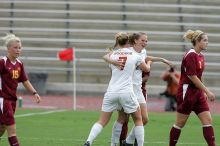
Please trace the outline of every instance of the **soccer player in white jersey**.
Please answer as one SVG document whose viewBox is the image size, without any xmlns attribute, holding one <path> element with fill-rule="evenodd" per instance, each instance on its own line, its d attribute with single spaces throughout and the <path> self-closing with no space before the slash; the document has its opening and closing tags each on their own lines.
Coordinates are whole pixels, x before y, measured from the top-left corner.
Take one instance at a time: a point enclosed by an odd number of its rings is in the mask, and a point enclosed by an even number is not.
<svg viewBox="0 0 220 146">
<path fill-rule="evenodd" d="M 172 66 L 172 63 L 167 60 L 163 58 L 150 56 L 147 56 L 146 50 L 144 49 L 147 45 L 148 39 L 147 41 L 147 36 L 145 33 L 141 32 L 137 33 L 134 33 L 130 34 L 129 38 L 129 42 L 132 47 L 128 48 L 130 49 L 137 53 L 142 59 L 143 61 L 148 60 L 149 65 L 153 62 L 159 61 L 169 65 Z M 142 117 L 143 125 L 145 125 L 148 121 L 148 116 L 146 100 L 142 92 L 142 88 L 141 90 L 142 84 L 142 70 L 138 68 L 137 68 L 134 73 L 133 78 L 133 89 L 138 101 L 140 105 Z M 112 142 L 111 140 L 112 145 L 116 144 L 118 143 L 121 130 L 120 130 L 122 126 L 123 123 L 127 124 L 128 118 L 128 116 L 125 116 L 123 112 L 119 111 L 118 118 L 116 122 L 114 123 L 112 133 Z M 133 145 L 135 139 L 134 130 L 132 129 L 126 140 L 127 145 Z M 103 59 L 110 63 L 112 62 L 111 60 L 108 56 Z M 127 132 L 123 132 L 122 130 L 122 133 L 127 135 Z M 127 127 L 123 125 L 123 129 L 125 127 Z"/>
<path fill-rule="evenodd" d="M 124 65 L 119 68 L 117 66 L 111 65 L 112 74 L 107 91 L 105 94 L 102 105 L 102 111 L 101 115 L 99 119 L 93 126 L 91 130 L 88 138 L 84 146 L 91 146 L 93 141 L 102 130 L 104 126 L 108 123 L 111 117 L 113 111 L 119 109 L 119 110 L 123 108 L 124 112 L 131 115 L 133 119 L 135 125 L 134 132 L 139 146 L 143 146 L 144 140 L 144 129 L 141 116 L 141 113 L 137 99 L 134 94 L 133 89 L 133 85 L 132 78 L 136 67 L 140 67 L 144 71 L 150 71 L 150 66 L 145 63 L 137 53 L 132 50 L 127 48 L 129 40 L 127 33 L 120 33 L 116 35 L 116 43 L 119 48 L 110 55 L 111 59 L 116 61 L 120 60 Z"/>
</svg>

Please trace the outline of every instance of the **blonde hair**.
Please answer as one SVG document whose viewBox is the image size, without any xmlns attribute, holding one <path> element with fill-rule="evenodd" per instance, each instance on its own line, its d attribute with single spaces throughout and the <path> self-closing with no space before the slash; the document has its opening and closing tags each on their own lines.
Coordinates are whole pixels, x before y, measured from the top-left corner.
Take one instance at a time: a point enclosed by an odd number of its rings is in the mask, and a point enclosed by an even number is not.
<svg viewBox="0 0 220 146">
<path fill-rule="evenodd" d="M 129 38 L 127 33 L 125 32 L 118 32 L 115 36 L 115 44 L 111 47 L 107 48 L 108 51 L 113 51 L 119 44 L 121 46 L 126 44 L 127 43 Z"/>
<path fill-rule="evenodd" d="M 206 33 L 202 32 L 204 31 L 198 30 L 194 30 L 196 31 L 190 30 L 189 30 L 184 34 L 183 38 L 186 39 L 190 40 L 195 47 L 195 44 L 196 40 L 200 41 L 201 40 L 201 36 Z"/>
<path fill-rule="evenodd" d="M 11 42 L 18 41 L 16 42 L 21 42 L 20 38 L 14 35 L 15 34 L 10 34 L 6 33 L 6 36 L 0 38 L 4 41 L 4 45 L 2 46 L 6 46 L 4 47 L 9 48 L 11 44 Z"/>
</svg>

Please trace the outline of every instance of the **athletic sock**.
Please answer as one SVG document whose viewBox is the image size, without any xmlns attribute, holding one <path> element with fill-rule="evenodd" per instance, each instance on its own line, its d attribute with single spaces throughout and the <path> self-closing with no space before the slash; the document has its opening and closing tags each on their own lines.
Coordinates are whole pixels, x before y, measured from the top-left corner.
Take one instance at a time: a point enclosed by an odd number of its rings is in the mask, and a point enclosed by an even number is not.
<svg viewBox="0 0 220 146">
<path fill-rule="evenodd" d="M 126 143 L 131 144 L 133 144 L 135 139 L 135 135 L 134 131 L 135 127 L 133 127 L 128 135 L 128 137 L 126 139 Z"/>
<path fill-rule="evenodd" d="M 90 145 L 91 145 L 93 141 L 101 131 L 102 131 L 103 127 L 101 124 L 97 123 L 95 123 L 91 129 L 90 133 L 88 137 L 87 141 L 89 141 Z"/>
<path fill-rule="evenodd" d="M 212 125 L 203 125 L 203 134 L 206 141 L 208 145 L 209 146 L 217 146 L 215 144 L 215 140 L 214 131 Z"/>
<path fill-rule="evenodd" d="M 112 129 L 112 135 L 111 142 L 111 146 L 116 146 L 114 145 L 118 144 L 120 136 L 122 129 L 122 124 L 116 121 L 115 122 Z"/>
<path fill-rule="evenodd" d="M 176 146 L 176 144 L 179 138 L 181 132 L 181 128 L 175 125 L 174 124 L 170 131 L 170 137 L 169 142 L 169 146 Z"/>
<path fill-rule="evenodd" d="M 137 142 L 138 146 L 143 146 L 144 144 L 144 127 L 142 126 L 135 126 L 134 131 L 135 137 L 137 140 Z"/>
<path fill-rule="evenodd" d="M 10 146 L 19 146 L 19 143 L 16 136 L 11 136 L 13 137 L 8 137 L 8 139 Z"/>
</svg>

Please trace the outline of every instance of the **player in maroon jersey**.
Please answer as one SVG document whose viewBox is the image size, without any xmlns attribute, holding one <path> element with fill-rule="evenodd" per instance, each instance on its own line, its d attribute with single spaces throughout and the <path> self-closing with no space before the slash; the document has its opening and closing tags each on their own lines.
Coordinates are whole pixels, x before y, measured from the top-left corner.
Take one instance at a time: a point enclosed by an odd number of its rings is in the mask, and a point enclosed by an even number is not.
<svg viewBox="0 0 220 146">
<path fill-rule="evenodd" d="M 215 140 L 214 131 L 212 125 L 212 120 L 207 100 L 214 101 L 216 96 L 203 84 L 201 80 L 203 71 L 205 66 L 204 61 L 204 57 L 201 51 L 206 50 L 208 43 L 208 36 L 203 32 L 199 30 L 194 31 L 188 30 L 183 37 L 190 40 L 193 46 L 193 48 L 186 52 L 186 53 L 183 57 L 181 67 L 181 76 L 178 90 L 176 98 L 177 100 L 177 108 L 176 121 L 170 131 L 170 137 L 169 146 L 176 146 L 179 137 L 181 132 L 181 128 L 183 128 L 187 121 L 191 112 L 194 111 L 198 117 L 202 124 L 203 130 L 203 134 L 208 146 L 215 146 Z"/>
<path fill-rule="evenodd" d="M 38 103 L 42 100 L 38 94 L 29 81 L 25 72 L 23 64 L 18 58 L 21 52 L 21 40 L 13 34 L 8 34 L 4 37 L 2 37 L 3 41 L 4 41 L 4 45 L 7 49 L 7 56 L 3 57 L 0 61 L 0 138 L 4 133 L 6 129 L 8 135 L 8 139 L 10 146 L 19 146 L 19 143 L 16 134 L 16 127 L 14 115 L 16 107 L 16 102 L 17 98 L 16 93 L 18 83 L 22 82 L 25 88 L 31 92 L 34 96 L 36 98 L 36 102 Z"/>
</svg>

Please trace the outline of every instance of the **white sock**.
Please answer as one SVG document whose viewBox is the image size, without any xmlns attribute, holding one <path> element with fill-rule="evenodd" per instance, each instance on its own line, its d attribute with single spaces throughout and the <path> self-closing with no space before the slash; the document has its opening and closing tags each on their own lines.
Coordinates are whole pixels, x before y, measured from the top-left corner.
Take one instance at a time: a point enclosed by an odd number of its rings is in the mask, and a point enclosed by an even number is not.
<svg viewBox="0 0 220 146">
<path fill-rule="evenodd" d="M 122 127 L 123 125 L 120 123 L 116 121 L 115 122 L 112 129 L 112 135 L 111 142 L 111 146 L 114 146 L 119 143 L 120 135 L 121 135 Z"/>
<path fill-rule="evenodd" d="M 137 141 L 138 146 L 143 146 L 144 144 L 144 127 L 142 126 L 136 126 L 134 129 L 135 137 Z"/>
<path fill-rule="evenodd" d="M 135 135 L 134 130 L 135 127 L 133 127 L 130 132 L 127 138 L 126 139 L 126 143 L 131 144 L 133 144 L 135 139 Z"/>
<path fill-rule="evenodd" d="M 97 123 L 95 123 L 91 129 L 90 133 L 88 137 L 87 141 L 89 141 L 90 145 L 91 145 L 93 141 L 101 131 L 102 131 L 103 127 L 101 124 Z"/>
</svg>

